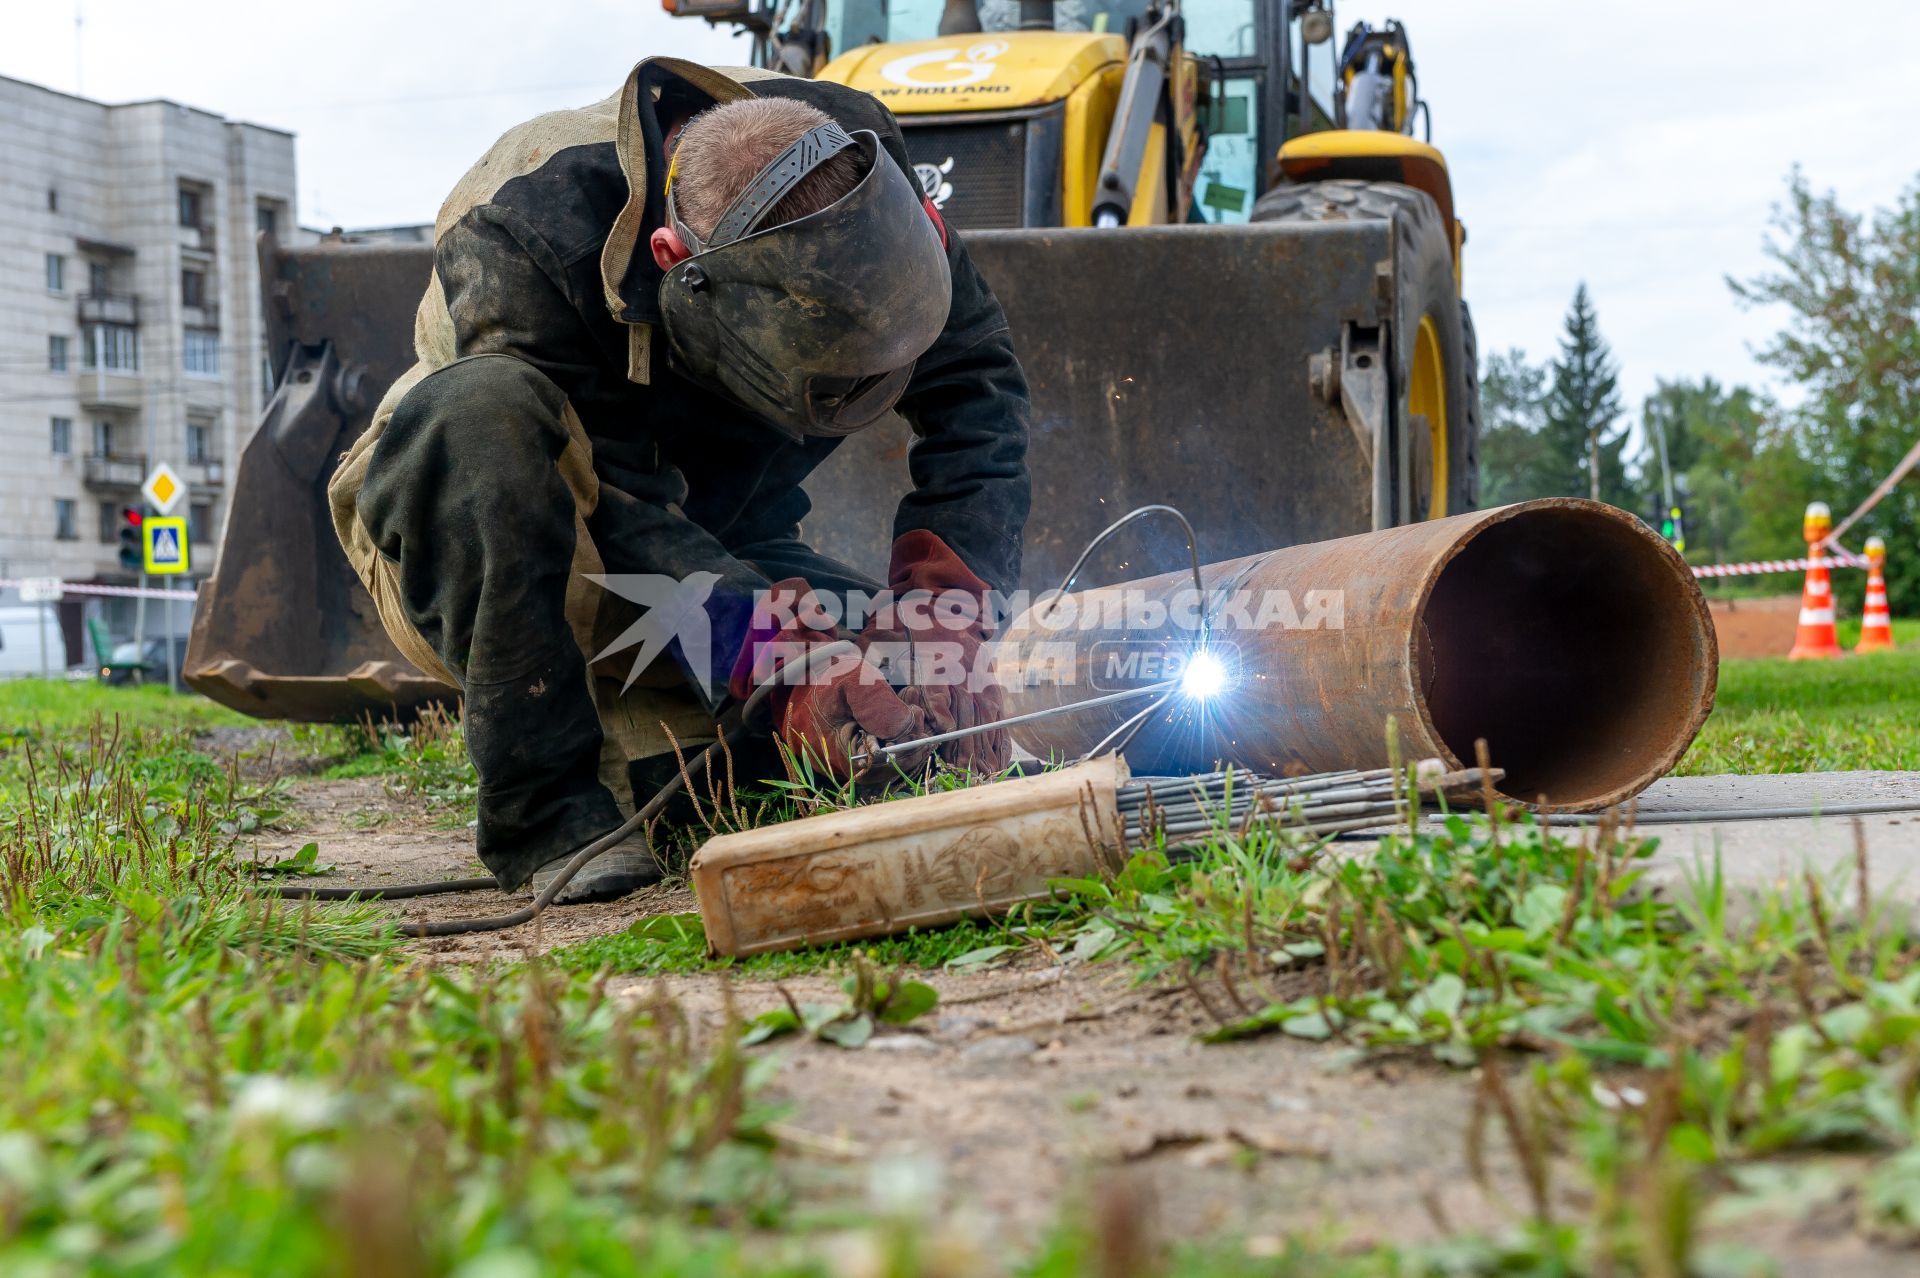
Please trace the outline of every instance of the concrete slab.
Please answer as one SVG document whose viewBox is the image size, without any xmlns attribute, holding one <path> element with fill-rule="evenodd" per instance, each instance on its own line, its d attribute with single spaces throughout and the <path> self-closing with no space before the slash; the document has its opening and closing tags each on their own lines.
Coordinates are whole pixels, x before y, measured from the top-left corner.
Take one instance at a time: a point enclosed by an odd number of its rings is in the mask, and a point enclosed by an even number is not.
<svg viewBox="0 0 1920 1278">
<path fill-rule="evenodd" d="M 1847 904 L 1856 901 L 1855 822 L 1865 843 L 1873 894 L 1879 900 L 1899 899 L 1920 912 L 1920 772 L 1855 772 L 1666 778 L 1639 797 L 1636 829 L 1661 841 L 1651 877 L 1657 882 L 1679 886 L 1689 872 L 1719 856 L 1730 885 L 1762 891 L 1797 881 L 1809 867 L 1829 883 L 1845 886 L 1834 898 Z M 1739 812 L 1768 808 L 1890 801 L 1910 802 L 1917 810 L 1907 812 L 1754 820 L 1733 820 Z M 1660 821 L 1661 815 L 1725 809 L 1730 819 L 1683 824 Z"/>
</svg>

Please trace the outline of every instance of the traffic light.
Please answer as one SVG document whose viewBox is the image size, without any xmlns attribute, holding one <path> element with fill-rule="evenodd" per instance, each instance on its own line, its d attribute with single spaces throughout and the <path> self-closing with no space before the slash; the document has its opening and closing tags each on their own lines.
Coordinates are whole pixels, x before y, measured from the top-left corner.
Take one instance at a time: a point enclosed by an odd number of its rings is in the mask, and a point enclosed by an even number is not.
<svg viewBox="0 0 1920 1278">
<path fill-rule="evenodd" d="M 144 548 L 142 544 L 143 513 L 138 507 L 124 506 L 120 508 L 120 518 L 118 559 L 122 567 L 136 572 L 144 570 Z"/>
<path fill-rule="evenodd" d="M 1650 521 L 1658 526 L 1661 536 L 1672 544 L 1684 556 L 1686 549 L 1685 529 L 1687 516 L 1686 506 L 1677 502 L 1666 509 L 1665 513 Z"/>
</svg>

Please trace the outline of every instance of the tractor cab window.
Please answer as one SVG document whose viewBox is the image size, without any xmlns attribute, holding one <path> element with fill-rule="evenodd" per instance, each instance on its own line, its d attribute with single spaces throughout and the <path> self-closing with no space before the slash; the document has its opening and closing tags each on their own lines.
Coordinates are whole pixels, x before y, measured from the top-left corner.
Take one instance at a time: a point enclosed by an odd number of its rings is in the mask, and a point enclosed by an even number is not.
<svg viewBox="0 0 1920 1278">
<path fill-rule="evenodd" d="M 1201 0 L 1201 2 L 1183 6 L 1181 11 L 1185 22 L 1187 51 L 1200 57 L 1238 58 L 1255 56 L 1258 52 L 1254 0 Z"/>
<path fill-rule="evenodd" d="M 849 0 L 829 6 L 829 18 L 835 25 L 833 49 L 836 54 L 870 43 L 936 39 L 946 0 Z M 1129 21 L 1144 20 L 1148 0 L 1055 0 L 1054 28 L 1062 31 L 1125 34 Z M 1019 0 L 976 0 L 982 33 L 1001 34 L 1019 29 Z M 1224 8 L 1239 16 L 1233 20 L 1244 23 L 1249 33 L 1245 38 L 1251 48 L 1252 0 L 1228 0 Z"/>
<path fill-rule="evenodd" d="M 1228 79 L 1216 89 L 1205 116 L 1209 141 L 1194 189 L 1194 209 L 1200 219 L 1209 223 L 1244 223 L 1248 220 L 1258 188 L 1258 133 L 1257 80 L 1248 77 Z"/>
<path fill-rule="evenodd" d="M 1125 34 L 1129 21 L 1144 22 L 1147 7 L 1146 0 L 1054 0 L 1054 29 L 1059 31 Z M 979 0 L 978 9 L 983 31 L 1005 32 L 1019 29 L 1020 6 L 1017 0 Z"/>
<path fill-rule="evenodd" d="M 1288 32 L 1289 62 L 1297 82 L 1304 77 L 1310 108 L 1308 114 L 1310 122 L 1302 127 L 1299 118 L 1299 103 L 1296 94 L 1290 92 L 1287 108 L 1291 118 L 1287 130 L 1289 135 L 1334 127 L 1334 103 L 1341 91 L 1338 83 L 1339 39 L 1331 36 L 1317 44 L 1308 43 L 1304 37 L 1303 24 L 1295 21 Z"/>
</svg>

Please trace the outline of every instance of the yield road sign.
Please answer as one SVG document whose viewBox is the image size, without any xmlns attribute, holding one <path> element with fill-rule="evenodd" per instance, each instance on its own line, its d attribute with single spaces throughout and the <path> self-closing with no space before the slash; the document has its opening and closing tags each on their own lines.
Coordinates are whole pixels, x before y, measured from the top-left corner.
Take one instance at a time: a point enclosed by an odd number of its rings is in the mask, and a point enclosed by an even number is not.
<svg viewBox="0 0 1920 1278">
<path fill-rule="evenodd" d="M 178 574 L 187 572 L 189 568 L 188 538 L 185 518 L 151 517 L 143 522 L 144 569 L 149 574 Z"/>
<path fill-rule="evenodd" d="M 187 494 L 187 484 L 164 462 L 159 462 L 151 470 L 141 490 L 148 503 L 161 515 L 170 515 Z"/>
</svg>

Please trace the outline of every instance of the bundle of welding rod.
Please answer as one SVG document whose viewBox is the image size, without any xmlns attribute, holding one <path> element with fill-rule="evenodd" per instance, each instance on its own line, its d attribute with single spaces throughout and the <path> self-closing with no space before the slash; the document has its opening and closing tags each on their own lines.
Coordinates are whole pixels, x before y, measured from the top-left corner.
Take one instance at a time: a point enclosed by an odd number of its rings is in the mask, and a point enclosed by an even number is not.
<svg viewBox="0 0 1920 1278">
<path fill-rule="evenodd" d="M 1421 803 L 1439 796 L 1472 794 L 1483 784 L 1482 770 L 1447 771 L 1438 760 L 1427 760 L 1405 772 L 1389 768 L 1341 771 L 1278 779 L 1237 768 L 1191 776 L 1135 777 L 1118 788 L 1117 799 L 1128 846 L 1137 847 L 1163 837 L 1169 849 L 1201 843 L 1222 834 L 1243 835 L 1255 830 L 1291 831 L 1315 837 L 1386 827 L 1415 816 Z M 1497 768 L 1488 779 L 1499 780 Z"/>
</svg>

